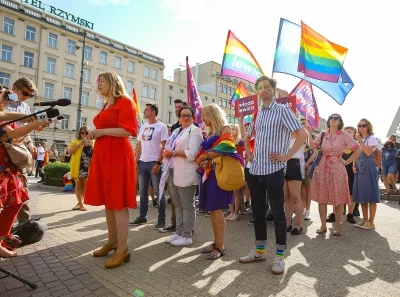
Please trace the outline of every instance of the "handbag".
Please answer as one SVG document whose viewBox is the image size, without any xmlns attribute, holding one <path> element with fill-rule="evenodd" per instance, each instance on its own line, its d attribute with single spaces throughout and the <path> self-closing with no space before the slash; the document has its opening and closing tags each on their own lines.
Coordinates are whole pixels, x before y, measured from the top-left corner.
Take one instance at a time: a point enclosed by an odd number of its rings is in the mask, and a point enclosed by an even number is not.
<svg viewBox="0 0 400 297">
<path fill-rule="evenodd" d="M 314 161 L 313 162 L 308 174 L 308 176 L 311 180 L 316 166 L 318 166 L 320 162 L 322 155 L 321 146 L 324 138 L 325 132 L 322 132 L 320 143 L 318 149 L 318 154 Z"/>
<path fill-rule="evenodd" d="M 215 164 L 215 172 L 216 176 L 217 184 L 220 188 L 226 191 L 231 191 L 239 189 L 245 186 L 244 173 L 244 168 L 240 162 L 231 157 L 222 155 L 215 158 L 213 161 Z"/>
<path fill-rule="evenodd" d="M 32 166 L 33 160 L 33 158 L 30 152 L 26 146 L 22 144 L 15 144 L 7 142 L 2 142 L 3 146 L 7 151 L 10 161 L 19 169 L 23 169 Z"/>
</svg>

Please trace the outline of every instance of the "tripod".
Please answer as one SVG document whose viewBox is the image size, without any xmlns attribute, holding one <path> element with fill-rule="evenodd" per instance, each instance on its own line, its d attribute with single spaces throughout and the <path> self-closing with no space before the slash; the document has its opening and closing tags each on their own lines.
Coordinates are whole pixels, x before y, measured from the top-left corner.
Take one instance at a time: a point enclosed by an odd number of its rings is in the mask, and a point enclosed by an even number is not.
<svg viewBox="0 0 400 297">
<path fill-rule="evenodd" d="M 0 272 L 4 273 L 6 275 L 1 277 L 0 276 L 0 280 L 9 277 L 11 277 L 16 279 L 27 285 L 33 289 L 35 289 L 37 288 L 37 284 L 35 284 L 26 280 L 15 274 L 7 270 L 0 267 Z"/>
</svg>

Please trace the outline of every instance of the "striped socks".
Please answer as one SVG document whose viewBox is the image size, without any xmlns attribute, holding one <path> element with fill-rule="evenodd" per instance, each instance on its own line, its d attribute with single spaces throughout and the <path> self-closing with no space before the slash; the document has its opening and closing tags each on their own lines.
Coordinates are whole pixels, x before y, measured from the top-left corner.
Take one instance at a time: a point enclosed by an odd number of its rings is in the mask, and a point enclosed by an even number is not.
<svg viewBox="0 0 400 297">
<path fill-rule="evenodd" d="M 277 249 L 276 254 L 277 257 L 282 257 L 280 258 L 284 259 L 284 251 L 282 250 Z"/>
<path fill-rule="evenodd" d="M 265 245 L 256 245 L 256 252 L 260 255 L 264 255 L 265 253 Z"/>
</svg>

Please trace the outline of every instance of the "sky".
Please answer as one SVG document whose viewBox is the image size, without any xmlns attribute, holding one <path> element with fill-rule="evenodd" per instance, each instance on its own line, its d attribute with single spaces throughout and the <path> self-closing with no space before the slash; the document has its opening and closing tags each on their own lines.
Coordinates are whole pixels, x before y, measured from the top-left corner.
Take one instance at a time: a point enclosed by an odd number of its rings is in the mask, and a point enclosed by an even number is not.
<svg viewBox="0 0 400 297">
<path fill-rule="evenodd" d="M 185 57 L 189 55 L 189 61 L 192 67 L 198 62 L 205 63 L 212 60 L 221 64 L 228 30 L 232 31 L 253 53 L 266 75 L 271 75 L 280 18 L 284 18 L 298 24 L 302 21 L 328 39 L 349 49 L 344 65 L 355 85 L 342 106 L 315 87 L 314 92 L 321 117 L 327 118 L 331 113 L 338 113 L 343 117 L 345 125 L 356 125 L 361 118 L 367 118 L 373 123 L 376 136 L 384 141 L 389 128 L 400 104 L 396 69 L 400 69 L 399 45 L 397 11 L 394 6 L 395 1 L 386 0 L 376 1 L 367 0 L 362 2 L 337 0 L 333 1 L 295 0 L 266 1 L 258 0 L 99 0 L 43 0 L 42 2 L 64 10 L 94 23 L 94 31 L 165 59 L 164 78 L 172 79 L 174 69 L 185 63 Z M 274 74 L 280 88 L 290 92 L 297 83 L 299 79 L 283 74 Z"/>
</svg>

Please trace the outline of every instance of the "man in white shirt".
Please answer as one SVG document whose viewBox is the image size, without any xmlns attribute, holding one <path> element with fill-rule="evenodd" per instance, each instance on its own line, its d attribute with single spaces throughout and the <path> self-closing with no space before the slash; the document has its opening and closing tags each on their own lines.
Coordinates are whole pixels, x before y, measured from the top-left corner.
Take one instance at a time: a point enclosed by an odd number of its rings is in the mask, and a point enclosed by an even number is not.
<svg viewBox="0 0 400 297">
<path fill-rule="evenodd" d="M 44 161 L 45 155 L 46 142 L 41 142 L 40 146 L 37 149 L 37 157 L 35 178 L 38 178 L 38 175 L 42 175 L 42 169 Z"/>
<path fill-rule="evenodd" d="M 146 104 L 144 111 L 144 117 L 148 120 L 147 124 L 141 126 L 138 137 L 139 144 L 136 153 L 136 162 L 138 163 L 139 171 L 140 212 L 140 216 L 128 224 L 133 225 L 139 225 L 147 222 L 148 206 L 148 187 L 151 178 L 156 200 L 159 204 L 158 211 L 158 222 L 154 229 L 159 229 L 165 227 L 165 198 L 163 193 L 159 193 L 159 185 L 162 173 L 161 167 L 163 156 L 163 152 L 166 141 L 168 138 L 168 129 L 166 125 L 157 120 L 158 108 L 156 104 Z"/>
</svg>

